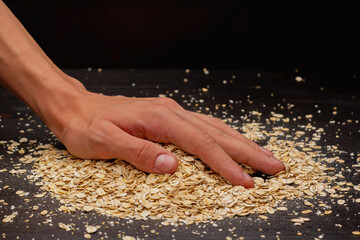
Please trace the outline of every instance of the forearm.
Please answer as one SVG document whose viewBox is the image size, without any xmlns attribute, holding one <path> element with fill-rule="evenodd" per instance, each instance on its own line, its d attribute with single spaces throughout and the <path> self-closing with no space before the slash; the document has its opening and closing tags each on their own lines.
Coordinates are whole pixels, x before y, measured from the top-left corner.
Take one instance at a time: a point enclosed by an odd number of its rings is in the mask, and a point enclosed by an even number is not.
<svg viewBox="0 0 360 240">
<path fill-rule="evenodd" d="M 72 100 L 76 100 L 76 95 L 80 94 L 84 89 L 81 83 L 63 73 L 46 55 L 22 25 L 5 5 L 1 0 L 0 2 L 0 82 L 29 106 L 47 123 L 51 122 L 53 126 L 49 126 L 55 130 L 60 129 L 66 120 L 66 110 Z M 63 113 L 61 120 L 58 113 Z"/>
</svg>

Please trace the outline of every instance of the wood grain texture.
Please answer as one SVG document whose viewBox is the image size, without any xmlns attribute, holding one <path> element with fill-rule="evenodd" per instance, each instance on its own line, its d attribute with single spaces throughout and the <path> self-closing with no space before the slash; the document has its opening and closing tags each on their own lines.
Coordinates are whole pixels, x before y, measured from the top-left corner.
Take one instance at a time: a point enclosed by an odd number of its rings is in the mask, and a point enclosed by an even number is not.
<svg viewBox="0 0 360 240">
<path fill-rule="evenodd" d="M 221 117 L 224 110 L 238 119 L 244 114 L 241 109 L 246 113 L 257 109 L 267 115 L 276 108 L 280 112 L 279 105 L 295 104 L 291 114 L 286 108 L 283 113 L 291 117 L 313 115 L 312 124 L 325 129 L 327 138 L 321 140 L 320 145 L 338 145 L 339 149 L 348 152 L 340 157 L 346 161 L 344 166 L 350 166 L 357 161 L 349 153 L 359 154 L 360 139 L 359 124 L 354 121 L 359 120 L 360 112 L 359 88 L 333 86 L 328 76 L 306 75 L 306 82 L 296 83 L 294 73 L 274 71 L 268 72 L 210 70 L 210 75 L 204 75 L 202 71 L 192 69 L 188 75 L 182 70 L 129 70 L 103 69 L 102 73 L 95 70 L 90 72 L 86 69 L 64 69 L 67 73 L 81 80 L 89 90 L 112 95 L 122 94 L 128 96 L 156 96 L 167 92 L 180 91 L 172 97 L 190 111 L 198 108 L 184 104 L 182 95 L 205 99 L 203 108 L 208 107 Z M 0 222 L 0 232 L 5 234 L 5 239 L 68 239 L 83 239 L 86 224 L 103 226 L 93 235 L 92 239 L 98 239 L 106 236 L 110 239 L 117 239 L 119 234 L 149 239 L 225 239 L 226 236 L 237 237 L 243 236 L 247 239 L 261 239 L 261 235 L 265 235 L 267 239 L 276 239 L 276 234 L 282 239 L 313 239 L 323 234 L 323 239 L 352 239 L 351 231 L 359 229 L 358 215 L 360 208 L 353 200 L 360 197 L 359 192 L 352 191 L 346 199 L 347 207 L 319 198 L 331 206 L 332 214 L 321 217 L 314 213 L 307 214 L 311 221 L 300 226 L 294 226 L 289 220 L 296 217 L 292 214 L 307 209 L 302 200 L 286 201 L 289 211 L 281 211 L 269 216 L 268 222 L 257 219 L 256 215 L 234 218 L 216 222 L 217 226 L 209 223 L 196 225 L 174 227 L 170 226 L 159 226 L 161 221 L 135 221 L 121 220 L 92 213 L 85 214 L 80 212 L 67 214 L 58 210 L 59 202 L 47 196 L 39 199 L 32 196 L 39 192 L 39 188 L 22 177 L 2 172 L 0 176 L 0 188 L 9 185 L 8 189 L 0 190 L 0 199 L 4 199 L 9 205 L 0 204 L 0 219 L 14 211 L 20 212 L 12 224 Z M 1 88 L 0 93 L 0 140 L 19 140 L 22 136 L 45 143 L 54 143 L 58 147 L 63 147 L 50 136 L 46 128 L 36 116 L 18 100 Z M 6 148 L 0 145 L 0 155 L 5 156 L 0 162 L 0 169 L 6 168 L 10 170 L 18 163 L 19 154 L 8 154 Z M 232 109 L 228 107 L 215 111 L 214 104 L 228 104 L 230 100 L 242 100 L 241 104 Z M 360 184 L 358 175 L 354 170 L 345 174 L 345 180 Z M 53 211 L 51 218 L 53 226 L 43 223 L 49 217 L 38 215 L 43 210 Z M 57 227 L 59 222 L 67 224 L 72 223 L 76 230 L 68 232 Z M 30 191 L 28 203 L 16 194 L 17 190 Z M 306 124 L 309 119 L 304 118 L 290 124 L 289 129 L 296 128 L 298 124 Z M 210 84 L 208 95 L 200 95 L 198 89 Z M 236 74 L 235 82 L 224 84 L 223 79 L 229 80 Z M 34 131 L 21 134 L 18 132 L 31 127 Z M 38 213 L 31 210 L 33 205 L 39 205 Z M 338 108 L 336 116 L 332 114 L 334 105 Z M 30 171 L 31 165 L 20 166 Z M 31 116 L 33 120 L 19 120 Z M 190 80 L 186 83 L 182 82 L 185 77 Z M 246 101 L 249 95 L 253 103 Z M 336 124 L 329 124 L 329 120 L 334 120 Z M 351 119 L 351 123 L 341 124 Z M 29 122 L 30 126 L 25 126 L 24 122 Z M 303 236 L 298 236 L 296 232 L 301 232 Z M 34 212 L 33 218 L 28 217 Z M 319 87 L 325 88 L 322 92 Z M 320 109 L 321 115 L 316 111 Z M 261 86 L 260 90 L 255 86 Z M 228 230 L 237 227 L 232 231 Z M 155 233 L 150 232 L 154 229 Z"/>
</svg>

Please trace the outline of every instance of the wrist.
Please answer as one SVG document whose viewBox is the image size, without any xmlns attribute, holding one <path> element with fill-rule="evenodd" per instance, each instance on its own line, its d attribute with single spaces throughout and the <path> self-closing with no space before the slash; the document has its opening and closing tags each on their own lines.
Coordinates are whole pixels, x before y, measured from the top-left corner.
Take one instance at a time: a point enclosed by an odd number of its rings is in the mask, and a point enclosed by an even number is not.
<svg viewBox="0 0 360 240">
<path fill-rule="evenodd" d="M 77 80 L 69 76 L 65 75 L 64 76 L 60 76 L 53 79 L 54 83 L 50 86 L 43 89 L 36 99 L 35 101 L 37 110 L 34 110 L 40 117 L 45 123 L 52 132 L 61 140 L 62 134 L 64 130 L 72 119 L 76 115 L 81 112 L 80 106 L 83 98 L 93 93 L 87 91 L 83 85 Z"/>
<path fill-rule="evenodd" d="M 71 109 L 75 109 L 76 103 L 81 96 L 87 92 L 80 82 L 75 79 L 68 76 L 64 73 L 50 60 L 8 8 L 0 1 L 0 81 L 5 87 L 16 95 L 36 113 L 37 113 L 54 133 L 58 134 L 67 122 L 70 115 Z"/>
</svg>

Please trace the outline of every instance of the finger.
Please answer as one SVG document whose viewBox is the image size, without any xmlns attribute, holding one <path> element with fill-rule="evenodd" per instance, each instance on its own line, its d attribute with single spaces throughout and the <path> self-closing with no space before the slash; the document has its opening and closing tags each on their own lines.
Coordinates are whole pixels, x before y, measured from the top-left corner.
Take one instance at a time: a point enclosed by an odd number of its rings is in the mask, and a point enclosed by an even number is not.
<svg viewBox="0 0 360 240">
<path fill-rule="evenodd" d="M 211 125 L 199 118 L 191 114 L 183 114 L 182 117 L 183 118 L 194 126 L 200 128 L 204 132 L 206 132 L 214 138 L 217 142 L 227 153 L 231 158 L 240 163 L 245 164 L 255 169 L 264 173 L 274 175 L 281 171 L 285 168 L 284 164 L 280 161 L 266 154 L 257 147 L 254 148 L 253 146 L 244 141 L 241 141 L 225 133 L 219 129 Z"/>
<path fill-rule="evenodd" d="M 182 124 L 182 133 L 180 134 L 177 132 L 172 131 L 169 133 L 173 143 L 188 152 L 196 155 L 203 161 L 213 170 L 219 174 L 230 182 L 235 185 L 242 185 L 245 187 L 253 187 L 254 183 L 250 176 L 246 174 L 243 170 L 227 153 L 217 142 L 213 137 L 188 124 Z M 174 129 L 180 129 L 178 128 L 171 128 Z"/>
<path fill-rule="evenodd" d="M 224 122 L 217 118 L 211 117 L 210 116 L 194 112 L 188 111 L 187 111 L 180 106 L 177 102 L 170 98 L 150 98 L 153 102 L 167 106 L 174 112 L 178 114 L 180 116 L 185 116 L 189 114 L 187 113 L 190 113 L 201 119 L 214 127 L 239 140 L 251 145 L 251 146 L 262 151 L 266 154 L 270 156 L 274 155 L 268 150 L 260 146 L 254 142 L 245 137 L 240 133 L 226 124 Z"/>
<path fill-rule="evenodd" d="M 282 162 L 274 158 L 272 153 L 268 150 L 261 147 L 252 141 L 243 136 L 243 135 L 223 122 L 219 119 L 204 115 L 183 110 L 182 108 L 179 109 L 178 105 L 172 99 L 163 98 L 158 100 L 160 104 L 164 103 L 172 107 L 171 110 L 184 120 L 212 136 L 217 142 L 227 153 L 231 157 L 236 161 L 247 165 L 261 172 L 272 175 L 284 170 L 285 166 Z"/>
<path fill-rule="evenodd" d="M 244 143 L 238 144 L 233 140 L 226 137 L 220 137 L 218 141 L 225 151 L 234 159 L 238 162 L 246 165 L 251 167 L 256 170 L 270 175 L 274 175 L 284 170 L 285 166 L 283 162 L 265 154 L 261 151 L 249 145 Z"/>
<path fill-rule="evenodd" d="M 235 185 L 242 185 L 246 187 L 254 187 L 254 182 L 250 176 L 244 172 L 242 168 L 226 153 L 213 137 L 197 128 L 178 116 L 166 107 L 159 104 L 154 111 L 149 113 L 150 115 L 148 119 L 156 119 L 156 121 L 146 121 L 144 128 L 147 128 L 147 132 L 146 137 L 151 140 L 155 138 L 159 140 L 158 134 L 162 136 L 161 141 L 167 142 L 170 141 L 189 153 L 196 155 L 212 169 L 230 182 Z"/>
<path fill-rule="evenodd" d="M 146 172 L 162 174 L 169 173 L 174 173 L 177 169 L 178 165 L 178 161 L 174 155 L 160 146 L 160 145 L 149 141 L 132 136 L 125 132 L 115 125 L 109 122 L 105 127 L 107 132 L 111 135 L 111 141 L 108 142 L 107 149 L 113 157 L 122 159 L 128 162 L 133 165 L 137 168 Z"/>
<path fill-rule="evenodd" d="M 272 152 L 269 150 L 265 148 L 260 146 L 254 142 L 247 138 L 237 131 L 229 126 L 219 119 L 206 115 L 198 113 L 192 112 L 190 113 L 194 114 L 197 117 L 205 121 L 211 125 L 219 129 L 229 135 L 241 141 L 246 143 L 272 157 L 274 156 Z"/>
</svg>

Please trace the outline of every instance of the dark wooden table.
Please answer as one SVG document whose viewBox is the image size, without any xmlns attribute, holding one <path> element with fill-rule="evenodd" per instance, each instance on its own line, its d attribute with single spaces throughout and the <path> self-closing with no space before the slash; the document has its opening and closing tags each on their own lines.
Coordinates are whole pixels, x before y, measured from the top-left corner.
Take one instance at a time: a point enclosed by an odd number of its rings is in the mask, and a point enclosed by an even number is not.
<svg viewBox="0 0 360 240">
<path fill-rule="evenodd" d="M 212 113 L 219 117 L 238 119 L 254 110 L 261 111 L 266 118 L 272 110 L 291 118 L 303 116 L 299 121 L 286 123 L 291 131 L 308 122 L 304 115 L 313 114 L 312 124 L 325 129 L 326 134 L 319 144 L 323 146 L 336 145 L 342 152 L 339 156 L 346 161 L 343 165 L 346 180 L 356 185 L 360 183 L 359 168 L 350 167 L 356 163 L 357 156 L 360 152 L 360 89 L 352 85 L 359 81 L 357 76 L 350 80 L 332 76 L 318 75 L 304 75 L 298 72 L 282 72 L 211 70 L 207 76 L 202 70 L 191 70 L 189 74 L 182 70 L 111 70 L 65 69 L 66 72 L 82 81 L 89 90 L 106 94 L 146 97 L 161 94 L 169 94 L 185 108 L 189 110 L 200 110 L 206 114 L 205 108 L 208 107 Z M 0 239 L 84 239 L 85 224 L 103 225 L 91 239 L 117 239 L 119 234 L 148 239 L 224 239 L 228 236 L 237 240 L 241 235 L 247 239 L 360 239 L 351 233 L 360 230 L 359 204 L 353 199 L 360 198 L 360 193 L 351 188 L 344 199 L 346 204 L 340 205 L 334 200 L 319 197 L 311 202 L 318 203 L 319 199 L 331 206 L 333 213 L 322 217 L 314 213 L 307 215 L 312 220 L 300 226 L 294 226 L 289 219 L 294 218 L 294 212 L 300 212 L 304 209 L 303 200 L 286 201 L 289 211 L 285 212 L 277 212 L 269 217 L 268 221 L 259 220 L 256 215 L 227 219 L 213 223 L 172 226 L 162 226 L 159 221 L 125 220 L 102 216 L 94 213 L 87 214 L 78 212 L 67 214 L 58 210 L 59 202 L 48 195 L 40 199 L 32 196 L 41 190 L 26 179 L 26 175 L 13 175 L 8 172 L 0 172 L 0 200 L 4 200 L 9 205 L 0 204 Z M 23 137 L 45 143 L 52 143 L 62 147 L 50 134 L 46 127 L 32 111 L 4 89 L 0 87 L 0 141 L 18 140 Z M 9 154 L 4 144 L 0 144 L 0 170 L 5 168 L 9 170 L 19 166 L 23 169 L 31 170 L 31 165 L 19 164 L 19 153 Z M 57 227 L 59 222 L 74 223 L 74 230 L 68 232 Z M 2 223 L 3 217 L 15 211 L 19 212 L 12 223 Z M 41 209 L 53 210 L 50 218 L 39 214 Z M 20 197 L 15 193 L 19 190 L 30 191 L 29 197 Z M 190 101 L 192 97 L 196 99 L 203 98 L 204 102 L 197 106 Z M 199 89 L 210 85 L 209 91 L 205 93 Z M 297 82 L 295 76 L 301 76 L 306 81 Z M 228 104 L 215 110 L 216 104 Z M 286 108 L 287 104 L 295 104 L 291 110 Z M 38 211 L 31 210 L 34 205 L 40 206 Z M 332 156 L 324 147 L 323 152 Z M 334 115 L 334 106 L 338 114 Z M 229 101 L 234 103 L 229 107 Z M 183 82 L 184 77 L 189 81 Z M 28 202 L 23 199 L 28 198 Z"/>
</svg>

